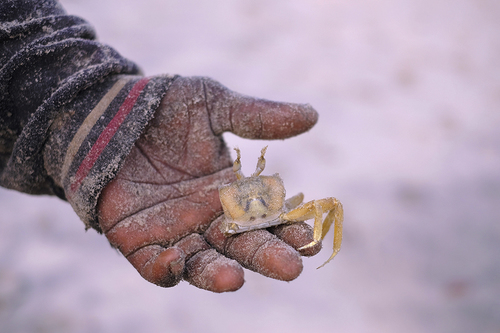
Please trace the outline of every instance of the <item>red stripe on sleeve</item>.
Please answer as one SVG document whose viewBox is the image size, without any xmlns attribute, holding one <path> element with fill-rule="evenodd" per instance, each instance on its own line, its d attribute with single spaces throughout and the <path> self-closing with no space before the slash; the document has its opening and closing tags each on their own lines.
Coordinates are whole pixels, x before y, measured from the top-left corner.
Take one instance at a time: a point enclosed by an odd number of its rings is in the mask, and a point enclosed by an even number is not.
<svg viewBox="0 0 500 333">
<path fill-rule="evenodd" d="M 137 100 L 140 94 L 150 79 L 148 78 L 143 78 L 136 83 L 130 91 L 128 95 L 116 114 L 100 135 L 85 158 L 80 165 L 75 175 L 74 181 L 71 184 L 70 188 L 71 192 L 75 192 L 79 187 L 90 171 L 103 151 L 124 121 L 126 117 L 131 111 Z"/>
</svg>

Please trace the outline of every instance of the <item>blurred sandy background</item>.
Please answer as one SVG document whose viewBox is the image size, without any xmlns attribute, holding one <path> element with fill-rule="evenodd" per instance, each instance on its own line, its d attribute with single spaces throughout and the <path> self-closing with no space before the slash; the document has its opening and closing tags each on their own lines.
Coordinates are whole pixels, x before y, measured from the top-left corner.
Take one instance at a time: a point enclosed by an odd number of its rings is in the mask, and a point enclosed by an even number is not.
<svg viewBox="0 0 500 333">
<path fill-rule="evenodd" d="M 236 91 L 269 99 L 310 103 L 321 113 L 318 125 L 308 133 L 294 139 L 276 142 L 246 141 L 227 134 L 228 145 L 242 148 L 244 172 L 252 172 L 261 147 L 269 143 L 267 173 L 280 172 L 290 195 L 303 190 L 307 200 L 329 196 L 340 198 L 345 208 L 345 240 L 339 256 L 321 270 L 314 269 L 330 255 L 331 236 L 327 237 L 324 250 L 315 258 L 305 259 L 304 273 L 292 283 L 273 281 L 246 270 L 246 284 L 239 292 L 219 295 L 196 289 L 184 282 L 172 289 L 161 289 L 141 279 L 137 272 L 94 231 L 87 232 L 68 204 L 54 198 L 32 197 L 0 188 L 0 332 L 12 332 L 436 332 L 500 332 L 500 2 L 493 0 L 331 0 L 142 0 L 64 0 L 67 12 L 84 17 L 96 27 L 100 39 L 142 66 L 147 75 L 162 73 L 210 76 Z"/>
</svg>

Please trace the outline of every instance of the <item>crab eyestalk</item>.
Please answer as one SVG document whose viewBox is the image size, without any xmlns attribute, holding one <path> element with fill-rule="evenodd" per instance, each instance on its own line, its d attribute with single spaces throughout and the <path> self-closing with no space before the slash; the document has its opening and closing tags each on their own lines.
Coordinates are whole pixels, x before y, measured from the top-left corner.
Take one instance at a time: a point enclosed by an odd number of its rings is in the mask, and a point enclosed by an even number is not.
<svg viewBox="0 0 500 333">
<path fill-rule="evenodd" d="M 233 164 L 233 172 L 235 173 L 237 180 L 241 180 L 241 179 L 245 178 L 241 170 L 241 154 L 239 148 L 238 149 L 237 147 L 233 149 L 235 150 L 237 154 L 237 158 L 235 160 Z"/>
<path fill-rule="evenodd" d="M 260 175 L 263 170 L 264 170 L 266 162 L 264 156 L 268 147 L 269 146 L 265 146 L 261 151 L 261 156 L 259 157 L 255 172 L 252 175 L 252 177 L 256 177 Z"/>
</svg>

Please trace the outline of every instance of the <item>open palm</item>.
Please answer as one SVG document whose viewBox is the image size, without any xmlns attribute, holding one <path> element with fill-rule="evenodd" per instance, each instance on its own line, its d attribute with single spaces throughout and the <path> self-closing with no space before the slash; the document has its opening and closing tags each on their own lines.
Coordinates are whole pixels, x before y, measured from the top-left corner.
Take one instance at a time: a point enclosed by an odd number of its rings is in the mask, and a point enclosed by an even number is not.
<svg viewBox="0 0 500 333">
<path fill-rule="evenodd" d="M 179 77 L 173 82 L 155 115 L 133 148 L 116 178 L 105 187 L 99 199 L 98 211 L 101 228 L 113 246 L 119 249 L 146 280 L 164 287 L 174 286 L 182 279 L 200 288 L 218 292 L 238 290 L 244 282 L 242 266 L 273 278 L 289 281 L 297 277 L 302 271 L 301 255 L 313 255 L 319 251 L 319 246 L 299 254 L 295 249 L 310 242 L 312 238 L 311 228 L 306 223 L 275 228 L 272 233 L 266 230 L 253 231 L 228 238 L 223 235 L 218 227 L 223 217 L 218 191 L 218 186 L 235 180 L 230 154 L 222 138 L 222 132 L 229 131 L 244 138 L 259 139 L 282 139 L 299 134 L 311 128 L 317 120 L 317 114 L 310 106 L 267 101 L 244 96 L 231 91 L 211 79 L 198 77 L 187 78 Z"/>
</svg>

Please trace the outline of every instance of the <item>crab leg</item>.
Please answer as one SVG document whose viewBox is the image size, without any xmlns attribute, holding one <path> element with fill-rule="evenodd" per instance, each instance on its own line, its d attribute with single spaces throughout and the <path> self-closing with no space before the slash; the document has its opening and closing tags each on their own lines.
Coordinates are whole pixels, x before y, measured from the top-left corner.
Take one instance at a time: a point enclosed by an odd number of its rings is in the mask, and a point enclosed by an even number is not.
<svg viewBox="0 0 500 333">
<path fill-rule="evenodd" d="M 283 219 L 294 222 L 303 221 L 314 218 L 314 232 L 313 236 L 314 240 L 310 243 L 298 249 L 299 250 L 311 247 L 322 241 L 330 229 L 331 226 L 334 222 L 334 236 L 333 253 L 327 261 L 318 268 L 320 268 L 333 259 L 340 249 L 342 240 L 343 209 L 341 204 L 336 198 L 327 198 L 309 202 L 293 210 L 283 216 Z M 329 212 L 328 213 L 324 221 L 322 219 L 323 211 Z"/>
<path fill-rule="evenodd" d="M 343 227 L 343 208 L 341 203 L 337 199 L 333 198 L 334 209 L 330 210 L 325 219 L 323 223 L 322 230 L 322 235 L 321 239 L 322 241 L 330 229 L 333 222 L 335 222 L 334 227 L 334 237 L 333 252 L 329 259 L 325 263 L 318 267 L 318 269 L 322 267 L 332 260 L 340 250 L 341 245 L 342 241 Z"/>
</svg>

